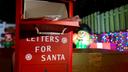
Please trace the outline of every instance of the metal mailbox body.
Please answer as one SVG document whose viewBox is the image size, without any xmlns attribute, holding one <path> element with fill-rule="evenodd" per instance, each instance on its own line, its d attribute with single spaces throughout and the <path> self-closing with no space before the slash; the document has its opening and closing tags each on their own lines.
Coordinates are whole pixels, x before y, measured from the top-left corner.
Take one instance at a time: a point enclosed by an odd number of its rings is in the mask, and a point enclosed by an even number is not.
<svg viewBox="0 0 128 72">
<path fill-rule="evenodd" d="M 71 72 L 72 68 L 72 32 L 68 32 L 70 33 L 66 33 L 62 35 L 53 35 L 41 36 L 31 37 L 25 38 L 20 40 L 19 53 L 19 72 Z"/>
</svg>

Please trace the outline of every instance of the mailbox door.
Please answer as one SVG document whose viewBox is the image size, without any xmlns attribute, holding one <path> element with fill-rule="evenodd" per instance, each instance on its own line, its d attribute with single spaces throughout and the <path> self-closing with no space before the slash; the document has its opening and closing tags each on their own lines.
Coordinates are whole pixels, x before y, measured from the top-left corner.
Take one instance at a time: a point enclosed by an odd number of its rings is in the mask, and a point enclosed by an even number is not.
<svg viewBox="0 0 128 72">
<path fill-rule="evenodd" d="M 72 72 L 72 32 L 69 32 L 62 35 L 59 35 L 37 36 L 32 37 L 24 38 L 20 40 L 19 57 L 19 72 Z"/>
</svg>

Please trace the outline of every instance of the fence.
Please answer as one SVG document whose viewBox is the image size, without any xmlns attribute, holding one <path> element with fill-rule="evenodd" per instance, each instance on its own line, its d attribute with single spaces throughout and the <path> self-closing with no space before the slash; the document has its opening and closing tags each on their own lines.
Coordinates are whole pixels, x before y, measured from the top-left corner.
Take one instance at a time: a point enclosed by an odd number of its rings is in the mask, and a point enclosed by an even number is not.
<svg viewBox="0 0 128 72">
<path fill-rule="evenodd" d="M 91 28 L 93 33 L 99 33 L 97 34 L 104 32 L 113 32 L 123 30 L 128 29 L 128 4 L 123 6 L 122 6 L 118 8 L 113 9 L 109 11 L 107 11 L 104 13 L 96 12 L 92 14 L 87 16 L 82 19 L 82 23 L 88 24 Z"/>
</svg>

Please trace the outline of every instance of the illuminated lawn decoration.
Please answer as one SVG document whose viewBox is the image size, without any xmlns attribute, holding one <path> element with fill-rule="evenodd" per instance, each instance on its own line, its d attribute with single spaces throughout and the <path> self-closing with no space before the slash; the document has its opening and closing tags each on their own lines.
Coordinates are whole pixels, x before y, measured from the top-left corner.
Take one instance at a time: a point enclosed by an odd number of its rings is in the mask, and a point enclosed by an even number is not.
<svg viewBox="0 0 128 72">
<path fill-rule="evenodd" d="M 79 27 L 77 33 L 74 33 L 73 37 L 73 41 L 76 46 L 76 48 L 81 49 L 85 49 L 89 46 L 92 41 L 90 35 L 91 30 L 86 24 L 82 24 L 81 23 L 80 28 Z"/>
<path fill-rule="evenodd" d="M 110 43 L 111 44 L 111 48 L 116 47 L 116 49 L 117 51 L 128 51 L 128 31 L 124 31 L 124 32 L 123 31 L 120 31 L 120 32 L 108 32 L 108 33 L 106 33 L 105 32 L 101 34 L 93 34 L 91 35 L 93 39 L 93 40 L 95 43 Z M 113 45 L 114 45 L 114 46 Z M 113 47 L 112 46 L 113 46 Z"/>
</svg>

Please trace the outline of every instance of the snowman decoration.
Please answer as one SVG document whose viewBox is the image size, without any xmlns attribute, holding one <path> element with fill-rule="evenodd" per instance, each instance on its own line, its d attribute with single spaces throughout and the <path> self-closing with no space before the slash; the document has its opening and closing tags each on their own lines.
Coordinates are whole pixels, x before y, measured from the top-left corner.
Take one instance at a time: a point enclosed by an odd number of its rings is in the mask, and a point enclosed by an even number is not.
<svg viewBox="0 0 128 72">
<path fill-rule="evenodd" d="M 90 36 L 91 30 L 87 24 L 80 24 L 80 26 L 77 31 L 77 32 L 73 34 L 73 42 L 75 45 L 77 49 L 84 49 L 88 48 L 88 46 L 92 43 L 91 34 Z"/>
</svg>

